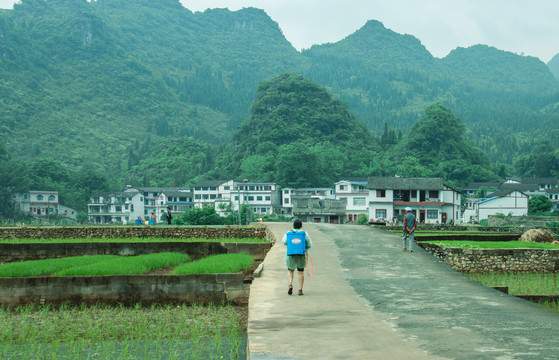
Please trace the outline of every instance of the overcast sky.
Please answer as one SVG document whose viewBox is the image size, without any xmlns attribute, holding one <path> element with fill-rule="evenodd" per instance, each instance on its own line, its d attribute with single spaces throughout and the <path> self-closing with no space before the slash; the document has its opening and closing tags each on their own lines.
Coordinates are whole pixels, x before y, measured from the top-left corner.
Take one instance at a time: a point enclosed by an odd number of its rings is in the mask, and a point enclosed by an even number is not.
<svg viewBox="0 0 559 360">
<path fill-rule="evenodd" d="M 208 8 L 227 8 L 237 10 L 246 7 L 254 7 L 262 9 L 279 25 L 288 41 L 297 49 L 308 48 L 314 44 L 339 41 L 359 29 L 369 20 L 379 20 L 386 27 L 398 33 L 414 35 L 435 57 L 443 57 L 457 47 L 467 47 L 477 44 L 484 44 L 515 53 L 538 57 L 546 63 L 559 52 L 559 1 L 554 0 L 378 0 L 180 0 L 184 6 L 192 11 L 203 11 Z M 15 0 L 0 0 L 0 8 L 11 8 Z"/>
</svg>

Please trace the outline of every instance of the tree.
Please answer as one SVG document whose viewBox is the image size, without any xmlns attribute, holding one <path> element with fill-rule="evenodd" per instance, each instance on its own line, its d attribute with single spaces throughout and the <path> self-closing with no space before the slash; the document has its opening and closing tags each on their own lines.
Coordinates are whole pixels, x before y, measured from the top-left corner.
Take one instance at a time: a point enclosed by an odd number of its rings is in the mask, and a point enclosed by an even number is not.
<svg viewBox="0 0 559 360">
<path fill-rule="evenodd" d="M 14 160 L 11 157 L 3 142 L 0 139 L 0 218 L 9 219 L 16 217 L 14 202 L 13 200 L 16 193 L 28 190 L 29 180 L 27 168 L 25 164 Z"/>
<path fill-rule="evenodd" d="M 224 224 L 224 218 L 220 217 L 216 212 L 214 206 L 207 206 L 203 208 L 196 207 L 186 211 L 182 214 L 176 218 L 175 223 L 178 225 L 219 225 Z"/>
<path fill-rule="evenodd" d="M 529 215 L 541 215 L 549 212 L 552 207 L 552 202 L 547 196 L 540 194 L 529 197 Z"/>
<path fill-rule="evenodd" d="M 317 154 L 309 147 L 302 143 L 293 143 L 288 145 L 284 145 L 279 148 L 279 152 L 276 159 L 277 165 L 276 181 L 283 186 L 296 188 L 301 187 L 317 186 L 316 182 L 319 177 L 319 167 Z"/>
<path fill-rule="evenodd" d="M 88 222 L 88 216 L 86 212 L 85 212 L 82 211 L 77 213 L 76 218 L 77 223 L 82 224 L 84 224 Z"/>
<path fill-rule="evenodd" d="M 391 151 L 391 157 L 399 159 L 398 174 L 410 174 L 416 176 L 435 176 L 462 184 L 466 184 L 473 181 L 498 181 L 499 177 L 491 170 L 489 161 L 485 155 L 466 140 L 464 136 L 465 126 L 453 113 L 450 109 L 440 104 L 434 104 L 425 109 L 425 117 L 416 121 L 405 139 Z"/>
</svg>

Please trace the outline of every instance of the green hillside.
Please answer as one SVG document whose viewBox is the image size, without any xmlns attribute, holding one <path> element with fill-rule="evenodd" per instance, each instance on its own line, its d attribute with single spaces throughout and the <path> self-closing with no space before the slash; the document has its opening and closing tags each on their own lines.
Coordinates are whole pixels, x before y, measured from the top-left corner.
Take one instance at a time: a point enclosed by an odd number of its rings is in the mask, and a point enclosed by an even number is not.
<svg viewBox="0 0 559 360">
<path fill-rule="evenodd" d="M 433 104 L 440 104 L 464 125 L 462 135 L 473 148 L 466 163 L 488 170 L 447 177 L 459 182 L 478 176 L 557 176 L 553 167 L 532 166 L 530 162 L 544 147 L 553 159 L 559 142 L 559 81 L 553 75 L 556 57 L 547 66 L 536 58 L 520 56 L 483 45 L 455 49 L 444 59 L 434 58 L 415 36 L 395 33 L 373 19 L 345 39 L 298 52 L 287 41 L 277 23 L 262 10 L 249 8 L 233 12 L 221 8 L 193 14 L 176 0 L 20 0 L 12 10 L 0 10 L 0 141 L 11 164 L 17 162 L 32 173 L 20 185 L 70 191 L 68 203 L 84 203 L 89 190 L 107 187 L 118 189 L 125 185 L 186 185 L 203 178 L 241 176 L 257 181 L 282 181 L 286 184 L 324 184 L 338 176 L 392 175 L 404 165 L 392 154 L 405 148 L 406 135 Z M 288 152 L 312 154 L 310 159 L 320 170 L 314 178 L 289 179 L 278 171 L 292 159 Z M 420 174 L 427 163 L 420 159 L 410 160 Z"/>
</svg>

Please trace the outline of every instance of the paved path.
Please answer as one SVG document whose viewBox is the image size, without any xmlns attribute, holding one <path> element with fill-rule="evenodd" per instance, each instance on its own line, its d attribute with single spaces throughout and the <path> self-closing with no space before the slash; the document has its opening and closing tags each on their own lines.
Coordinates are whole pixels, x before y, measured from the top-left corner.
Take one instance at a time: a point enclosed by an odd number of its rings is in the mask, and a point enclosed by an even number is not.
<svg viewBox="0 0 559 360">
<path fill-rule="evenodd" d="M 257 278 L 251 286 L 248 328 L 249 355 L 251 360 L 298 359 L 559 359 L 559 314 L 550 312 L 533 304 L 482 286 L 466 278 L 419 248 L 413 253 L 401 252 L 401 238 L 385 231 L 366 226 L 317 224 L 304 224 L 304 229 L 311 234 L 314 247 L 310 252 L 314 265 L 314 276 L 305 280 L 305 296 L 287 295 L 287 272 L 283 263 L 285 248 L 279 241 L 292 224 L 267 224 L 278 240 L 266 257 L 261 278 Z"/>
</svg>

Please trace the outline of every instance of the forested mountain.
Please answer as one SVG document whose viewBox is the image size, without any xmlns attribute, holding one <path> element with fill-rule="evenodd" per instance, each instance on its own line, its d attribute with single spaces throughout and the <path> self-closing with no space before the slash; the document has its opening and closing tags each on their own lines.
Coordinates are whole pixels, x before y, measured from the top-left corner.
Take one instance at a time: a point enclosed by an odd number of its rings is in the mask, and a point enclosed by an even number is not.
<svg viewBox="0 0 559 360">
<path fill-rule="evenodd" d="M 557 54 L 549 61 L 547 65 L 556 78 L 559 78 L 559 54 Z"/>
<path fill-rule="evenodd" d="M 0 15 L 0 72 L 4 80 L 0 85 L 2 107 L 1 130 L 9 148 L 18 158 L 31 159 L 38 156 L 52 157 L 76 166 L 88 162 L 117 172 L 129 170 L 126 165 L 136 158 L 146 157 L 150 144 L 157 144 L 161 138 L 173 136 L 191 136 L 208 143 L 221 143 L 247 114 L 256 86 L 261 79 L 273 76 L 287 69 L 297 70 L 294 60 L 301 56 L 284 38 L 278 26 L 260 10 L 248 9 L 235 13 L 224 10 L 209 11 L 203 14 L 193 14 L 174 0 L 151 1 L 147 0 L 100 0 L 92 3 L 82 0 L 25 0 Z"/>
<path fill-rule="evenodd" d="M 279 161 L 288 161 L 288 151 L 306 150 L 311 154 L 324 153 L 350 160 L 336 168 L 327 158 L 320 158 L 322 168 L 340 176 L 394 173 L 403 166 L 392 154 L 431 105 L 437 102 L 464 123 L 463 136 L 485 153 L 490 162 L 480 161 L 477 151 L 470 152 L 478 165 L 503 176 L 554 173 L 552 168 L 530 166 L 529 160 L 548 143 L 553 158 L 559 142 L 559 82 L 552 73 L 557 56 L 547 66 L 536 58 L 520 56 L 482 45 L 452 51 L 445 59 L 434 58 L 414 36 L 394 33 L 377 21 L 369 21 L 358 31 L 337 43 L 317 45 L 298 53 L 284 37 L 277 23 L 261 10 L 249 8 L 233 12 L 221 8 L 193 14 L 176 0 L 20 0 L 12 10 L 0 10 L 0 137 L 11 162 L 24 161 L 37 173 L 28 186 L 48 186 L 40 177 L 53 176 L 52 191 L 65 179 L 74 176 L 85 184 L 87 175 L 96 179 L 95 183 L 81 186 L 88 189 L 126 184 L 145 185 L 185 185 L 206 177 L 245 176 L 258 181 L 278 181 Z M 57 176 L 48 174 L 47 167 L 59 164 Z M 303 184 L 305 180 L 284 178 L 290 184 Z M 331 181 L 321 173 L 314 183 Z M 276 97 L 278 88 L 294 90 Z M 481 176 L 481 171 L 462 177 Z"/>
<path fill-rule="evenodd" d="M 362 171 L 374 155 L 374 150 L 378 149 L 377 142 L 364 123 L 358 120 L 349 112 L 345 103 L 332 97 L 325 88 L 299 75 L 292 73 L 285 73 L 268 81 L 263 81 L 258 87 L 257 97 L 252 105 L 250 118 L 243 122 L 234 134 L 233 141 L 229 148 L 221 152 L 217 160 L 216 169 L 222 174 L 230 174 L 254 181 L 273 181 L 289 187 L 330 186 L 342 176 L 366 176 L 367 171 Z"/>
</svg>

